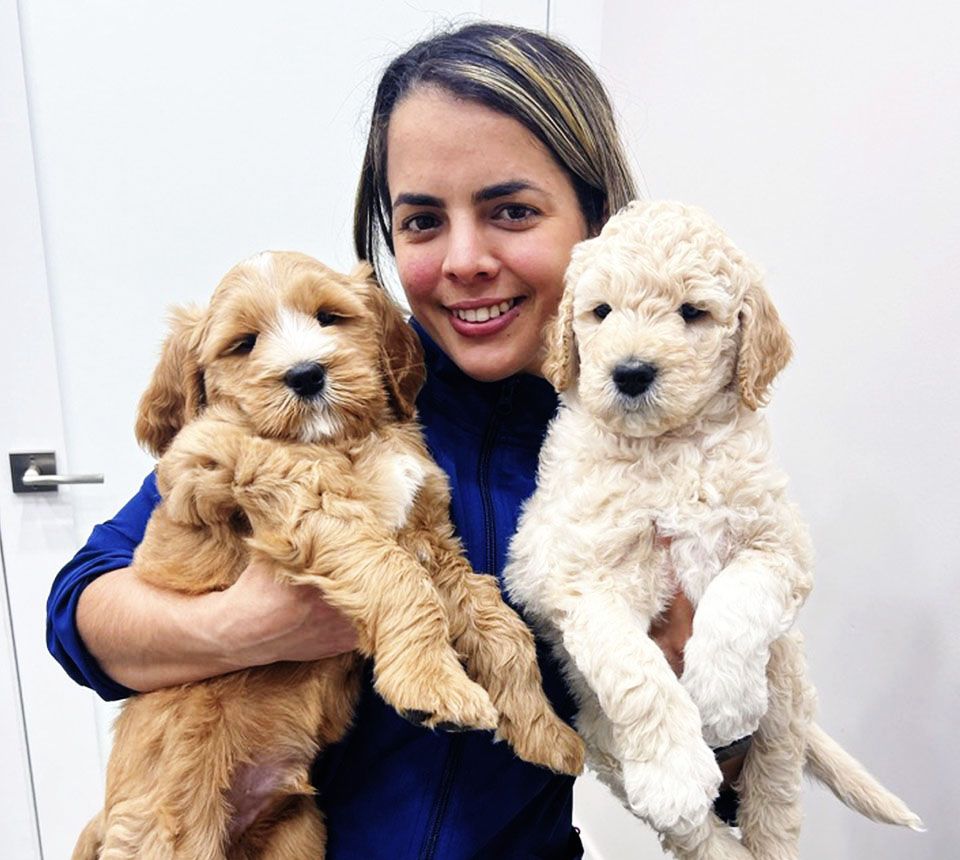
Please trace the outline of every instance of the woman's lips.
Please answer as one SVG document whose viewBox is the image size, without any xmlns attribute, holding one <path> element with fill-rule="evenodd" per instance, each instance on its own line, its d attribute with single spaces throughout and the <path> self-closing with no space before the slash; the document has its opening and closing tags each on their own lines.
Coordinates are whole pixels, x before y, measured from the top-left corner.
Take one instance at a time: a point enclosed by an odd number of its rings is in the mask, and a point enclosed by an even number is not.
<svg viewBox="0 0 960 860">
<path fill-rule="evenodd" d="M 455 309 L 448 308 L 449 318 L 452 326 L 457 333 L 469 337 L 489 336 L 497 333 L 507 327 L 518 315 L 525 297 L 518 297 L 508 300 L 512 305 L 504 312 L 499 311 L 505 302 L 498 305 L 484 305 L 468 308 L 462 305 Z M 496 308 L 497 316 L 491 316 L 483 321 L 478 320 L 474 321 L 464 320 L 461 316 L 483 316 L 489 314 L 491 308 Z"/>
</svg>

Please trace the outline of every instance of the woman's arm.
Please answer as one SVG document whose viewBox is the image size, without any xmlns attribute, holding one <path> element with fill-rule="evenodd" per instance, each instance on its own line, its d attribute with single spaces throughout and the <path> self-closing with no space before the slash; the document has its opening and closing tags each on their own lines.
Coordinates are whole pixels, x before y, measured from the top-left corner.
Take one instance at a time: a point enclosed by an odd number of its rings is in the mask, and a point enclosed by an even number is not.
<svg viewBox="0 0 960 860">
<path fill-rule="evenodd" d="M 319 659 L 355 648 L 356 634 L 349 621 L 325 603 L 321 593 L 314 588 L 277 583 L 270 565 L 253 562 L 227 591 L 190 596 L 154 587 L 142 581 L 126 568 L 106 573 L 86 586 L 77 604 L 76 623 L 81 639 L 107 676 L 132 690 L 145 691 L 210 677 L 243 668 L 285 660 L 298 661 Z"/>
<path fill-rule="evenodd" d="M 132 692 L 195 680 L 243 667 L 281 660 L 315 659 L 354 648 L 354 633 L 348 622 L 324 604 L 319 591 L 275 583 L 272 572 L 253 564 L 228 591 L 192 597 L 148 586 L 128 569 L 154 507 L 160 502 L 153 474 L 149 475 L 136 495 L 113 519 L 95 527 L 86 544 L 56 577 L 48 601 L 47 641 L 50 651 L 74 680 L 91 687 L 104 699 L 120 699 Z"/>
</svg>

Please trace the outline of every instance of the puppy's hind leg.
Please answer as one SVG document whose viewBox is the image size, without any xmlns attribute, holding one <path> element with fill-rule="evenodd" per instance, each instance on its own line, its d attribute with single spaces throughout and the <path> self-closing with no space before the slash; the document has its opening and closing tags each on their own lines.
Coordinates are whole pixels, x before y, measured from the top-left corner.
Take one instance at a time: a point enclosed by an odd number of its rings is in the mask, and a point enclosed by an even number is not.
<svg viewBox="0 0 960 860">
<path fill-rule="evenodd" d="M 581 689 L 578 697 L 582 702 L 576 725 L 587 744 L 589 767 L 603 784 L 607 786 L 626 808 L 632 811 L 624 786 L 622 768 L 616 753 L 617 745 L 612 726 L 604 714 L 595 696 L 588 690 Z M 682 833 L 668 833 L 660 834 L 662 848 L 679 860 L 751 860 L 752 856 L 740 843 L 733 834 L 715 815 L 709 814 L 704 822 Z"/>
<path fill-rule="evenodd" d="M 767 673 L 770 686 L 769 706 L 754 737 L 737 786 L 740 797 L 738 819 L 744 843 L 757 860 L 796 860 L 799 856 L 799 839 L 802 820 L 801 796 L 806 737 L 813 714 L 815 695 L 805 678 L 805 664 L 799 637 L 789 633 L 772 643 Z"/>
<path fill-rule="evenodd" d="M 142 857 L 154 860 L 178 860 L 175 844 L 175 834 L 155 818 L 152 799 L 142 797 L 118 802 L 104 813 L 104 830 L 98 860 L 137 860 Z"/>
<path fill-rule="evenodd" d="M 679 860 L 753 860 L 754 855 L 737 840 L 730 828 L 721 822 L 717 816 L 710 814 L 705 821 L 692 831 L 681 835 L 675 834 L 665 834 L 661 836 L 661 843 L 664 850 Z"/>
<path fill-rule="evenodd" d="M 249 830 L 238 847 L 228 853 L 228 860 L 324 860 L 326 844 L 326 830 L 321 812 L 317 807 L 313 797 L 301 795 L 288 798 L 279 814 L 279 822 L 272 816 L 267 820 L 268 832 L 260 833 L 257 824 Z"/>
</svg>

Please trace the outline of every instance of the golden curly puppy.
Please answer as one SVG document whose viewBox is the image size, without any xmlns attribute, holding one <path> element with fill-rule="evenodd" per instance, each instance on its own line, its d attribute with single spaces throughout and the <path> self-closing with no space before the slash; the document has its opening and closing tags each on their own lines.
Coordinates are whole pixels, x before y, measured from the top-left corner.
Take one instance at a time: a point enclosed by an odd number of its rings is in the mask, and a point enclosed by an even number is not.
<svg viewBox="0 0 960 860">
<path fill-rule="evenodd" d="M 448 522 L 449 494 L 445 476 L 429 457 L 414 418 L 414 399 L 424 375 L 420 344 L 399 310 L 363 269 L 348 278 L 299 253 L 266 253 L 236 266 L 222 279 L 207 310 L 180 310 L 141 408 L 136 431 L 141 442 L 160 457 L 157 480 L 162 498 L 133 562 L 135 574 L 156 585 L 192 594 L 228 588 L 256 553 L 273 564 L 281 580 L 320 587 L 328 601 L 355 622 L 360 652 L 311 663 L 276 664 L 137 696 L 127 702 L 117 722 L 103 811 L 87 826 L 74 854 L 75 858 L 322 858 L 325 828 L 308 781 L 308 767 L 321 749 L 345 735 L 357 697 L 362 656 L 373 657 L 375 690 L 404 716 L 427 727 L 497 729 L 522 758 L 571 775 L 582 769 L 583 745 L 576 733 L 557 718 L 543 692 L 531 633 L 501 598 L 495 579 L 472 572 Z"/>
<path fill-rule="evenodd" d="M 816 695 L 807 682 L 800 640 L 787 633 L 812 586 L 812 556 L 806 527 L 785 494 L 786 478 L 772 463 L 765 419 L 756 411 L 791 354 L 791 344 L 756 270 L 705 212 L 673 203 L 633 203 L 609 220 L 600 236 L 580 244 L 574 251 L 545 369 L 562 400 L 542 450 L 536 491 L 524 509 L 505 575 L 508 591 L 553 642 L 579 700 L 578 727 L 588 746 L 588 762 L 628 808 L 663 834 L 665 846 L 681 858 L 795 858 L 799 834 L 801 777 L 805 765 L 848 804 L 867 816 L 916 827 L 920 821 L 812 723 Z M 740 781 L 742 844 L 709 812 L 722 778 L 710 747 L 721 747 L 756 732 Z M 679 586 L 696 607 L 692 637 L 685 647 L 683 676 L 678 679 L 647 632 Z"/>
</svg>

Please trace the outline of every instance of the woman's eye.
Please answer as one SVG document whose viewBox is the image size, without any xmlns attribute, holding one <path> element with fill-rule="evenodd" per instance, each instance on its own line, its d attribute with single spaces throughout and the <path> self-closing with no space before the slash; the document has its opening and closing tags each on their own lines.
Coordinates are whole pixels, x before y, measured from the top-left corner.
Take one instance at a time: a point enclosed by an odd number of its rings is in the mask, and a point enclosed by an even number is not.
<svg viewBox="0 0 960 860">
<path fill-rule="evenodd" d="M 706 311 L 693 305 L 688 303 L 683 303 L 679 309 L 679 312 L 682 318 L 687 322 L 691 322 L 706 315 Z"/>
<path fill-rule="evenodd" d="M 439 226 L 439 220 L 436 216 L 431 214 L 423 213 L 411 216 L 403 220 L 400 225 L 400 230 L 412 233 L 420 233 L 429 231 Z"/>
<path fill-rule="evenodd" d="M 257 340 L 257 334 L 253 333 L 243 336 L 234 343 L 228 351 L 230 355 L 242 355 L 249 354 L 253 349 Z"/>
<path fill-rule="evenodd" d="M 494 219 L 510 223 L 523 223 L 538 214 L 536 210 L 529 206 L 522 204 L 507 204 L 497 209 L 495 213 Z"/>
<path fill-rule="evenodd" d="M 602 320 L 609 315 L 612 309 L 610 305 L 605 303 L 602 303 L 594 308 L 593 313 L 597 319 Z"/>
<path fill-rule="evenodd" d="M 325 327 L 326 326 L 334 325 L 343 319 L 343 317 L 325 310 L 321 310 L 316 313 L 316 318 L 320 325 Z"/>
</svg>

